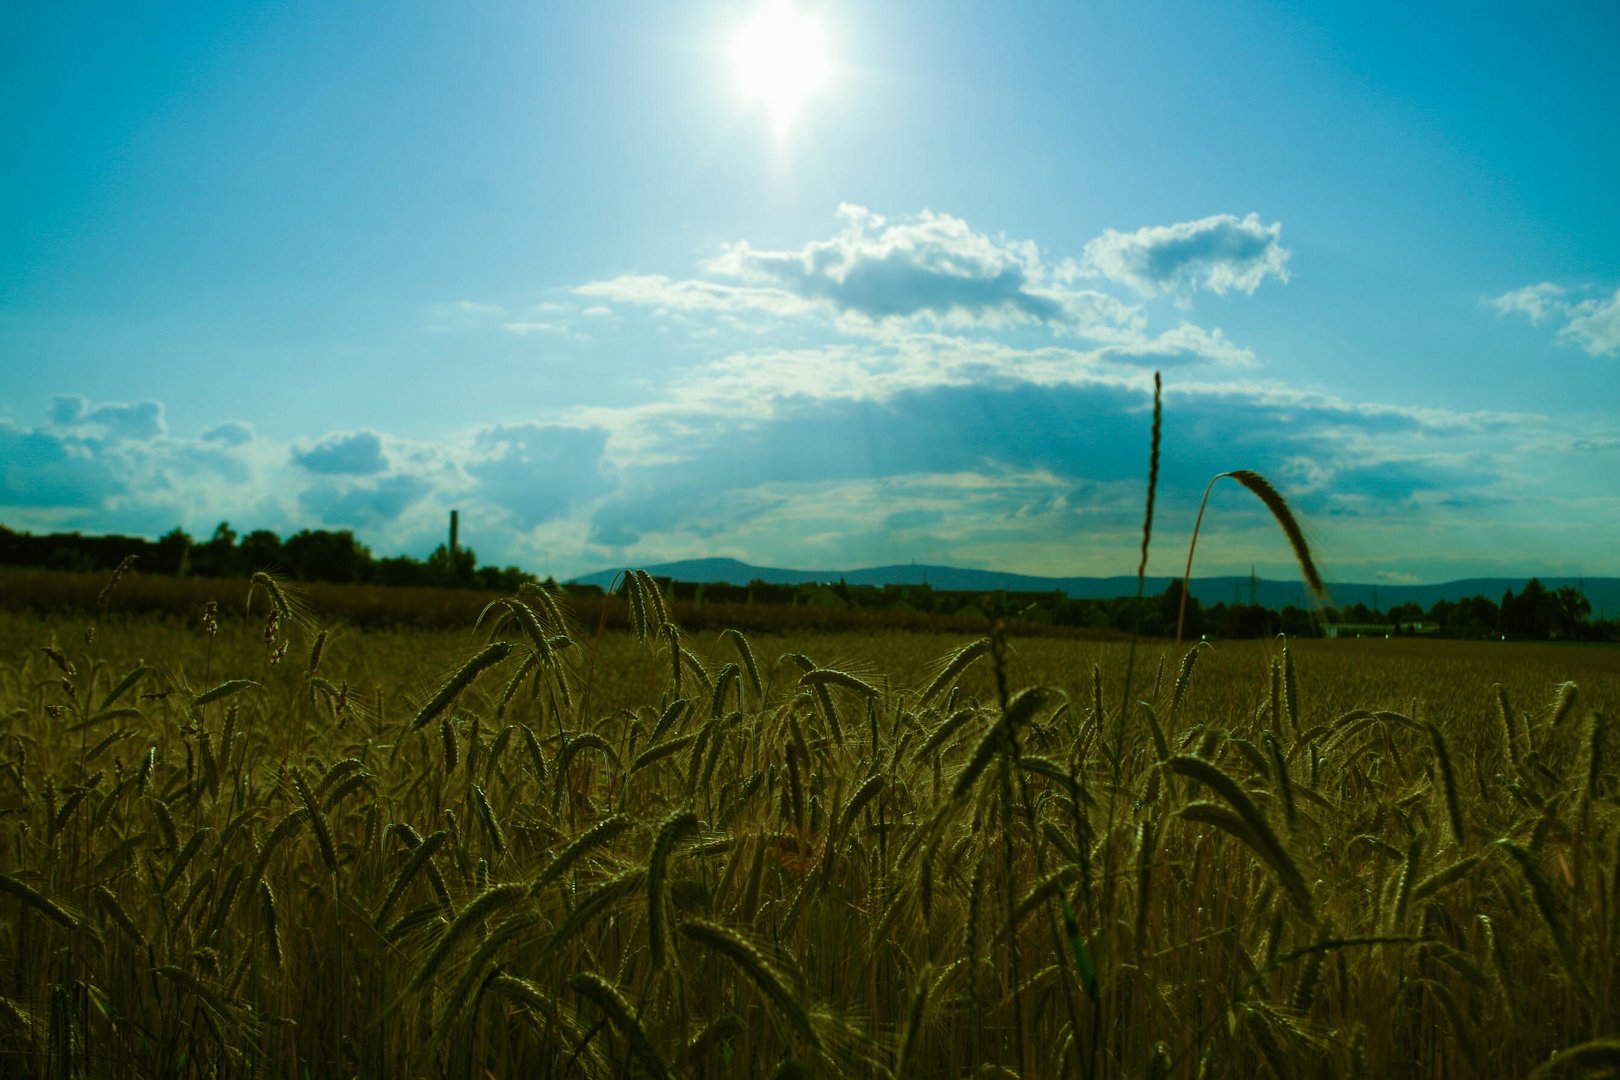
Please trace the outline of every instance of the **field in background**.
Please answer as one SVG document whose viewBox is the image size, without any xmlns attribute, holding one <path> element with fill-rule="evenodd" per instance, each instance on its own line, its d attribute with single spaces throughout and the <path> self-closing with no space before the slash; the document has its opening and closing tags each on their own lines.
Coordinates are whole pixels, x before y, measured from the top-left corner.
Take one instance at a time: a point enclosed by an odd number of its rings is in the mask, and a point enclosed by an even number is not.
<svg viewBox="0 0 1620 1080">
<path fill-rule="evenodd" d="M 1612 1032 L 1620 991 L 1620 796 L 1613 717 L 1620 702 L 1620 649 L 1406 640 L 1232 642 L 1203 648 L 1184 679 L 1164 643 L 1082 640 L 1024 637 L 978 645 L 986 624 L 940 633 L 676 633 L 620 602 L 609 631 L 568 623 L 532 591 L 474 631 L 472 610 L 455 630 L 327 626 L 318 592 L 309 618 L 260 598 L 251 619 L 229 608 L 212 635 L 193 616 L 106 617 L 85 641 L 94 614 L 0 612 L 0 1071 L 84 1075 L 968 1075 L 1524 1075 L 1558 1051 Z M 1620 1048 L 1599 1044 L 1580 1054 L 1613 1065 Z"/>
<path fill-rule="evenodd" d="M 332 625 L 456 629 L 469 627 L 486 605 L 505 594 L 492 590 L 309 582 L 299 587 L 306 603 Z M 972 634 L 982 627 L 984 619 L 905 611 L 841 610 L 823 607 L 711 602 L 675 602 L 671 609 L 683 627 L 771 632 L 905 630 L 938 633 Z M 137 570 L 125 575 L 118 586 L 116 611 L 129 614 L 167 615 L 181 620 L 194 620 L 208 602 L 216 602 L 222 617 L 235 618 L 247 615 L 248 579 L 146 575 Z M 0 606 L 74 618 L 80 612 L 93 613 L 108 574 L 0 566 Z M 602 599 L 593 586 L 566 599 L 578 623 L 594 631 L 600 622 L 610 629 L 626 629 L 628 612 L 623 602 Z M 1070 638 L 1120 640 L 1119 631 L 1014 622 L 1020 632 Z"/>
</svg>

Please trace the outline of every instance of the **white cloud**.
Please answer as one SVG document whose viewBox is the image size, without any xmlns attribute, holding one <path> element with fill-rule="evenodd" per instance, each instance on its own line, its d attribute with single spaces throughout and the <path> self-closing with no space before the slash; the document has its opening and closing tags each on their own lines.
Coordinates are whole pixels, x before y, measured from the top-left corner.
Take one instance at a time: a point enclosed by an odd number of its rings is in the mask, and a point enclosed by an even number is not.
<svg viewBox="0 0 1620 1080">
<path fill-rule="evenodd" d="M 666 312 L 735 312 L 741 310 L 754 310 L 781 316 L 806 315 L 816 312 L 816 306 L 794 297 L 783 289 L 747 287 L 698 280 L 677 280 L 664 275 L 622 275 L 606 281 L 588 283 L 573 290 L 580 296 L 651 307 Z"/>
<path fill-rule="evenodd" d="M 424 328 L 432 332 L 466 332 L 484 329 L 491 325 L 493 321 L 507 314 L 507 308 L 502 304 L 465 299 L 450 301 L 441 301 L 428 304 L 421 308 Z"/>
<path fill-rule="evenodd" d="M 386 471 L 388 464 L 383 454 L 381 437 L 375 432 L 363 431 L 351 434 L 333 434 L 312 447 L 293 450 L 292 461 L 309 471 L 320 474 L 358 476 L 373 475 Z"/>
<path fill-rule="evenodd" d="M 88 414 L 89 402 L 85 396 L 76 394 L 60 394 L 54 396 L 49 414 L 52 423 L 59 426 L 68 426 L 78 423 Z"/>
<path fill-rule="evenodd" d="M 611 485 L 603 468 L 603 454 L 609 434 L 603 428 L 530 423 L 491 426 L 478 432 L 460 466 L 476 483 L 478 496 L 509 514 L 525 530 L 560 517 L 568 510 L 604 492 Z"/>
<path fill-rule="evenodd" d="M 238 421 L 229 421 L 205 430 L 202 435 L 203 440 L 233 447 L 252 442 L 254 438 L 254 430 L 252 425 Z"/>
<path fill-rule="evenodd" d="M 1523 314 L 1535 325 L 1551 318 L 1562 321 L 1555 337 L 1558 341 L 1580 347 L 1593 356 L 1620 356 L 1620 288 L 1611 296 L 1590 297 L 1580 300 L 1569 299 L 1569 290 L 1552 283 L 1544 282 L 1485 299 L 1500 315 Z"/>
<path fill-rule="evenodd" d="M 1589 299 L 1571 307 L 1569 321 L 1558 333 L 1559 340 L 1573 342 L 1593 356 L 1620 356 L 1620 288 L 1607 300 Z"/>
<path fill-rule="evenodd" d="M 1113 359 L 1129 359 L 1143 366 L 1188 364 L 1202 360 L 1233 368 L 1254 368 L 1260 366 L 1252 350 L 1236 344 L 1226 337 L 1220 327 L 1208 330 L 1193 324 L 1183 323 L 1150 339 L 1146 338 L 1124 345 L 1100 349 L 1100 355 Z"/>
<path fill-rule="evenodd" d="M 762 251 L 743 241 L 732 245 L 705 266 L 713 273 L 776 286 L 795 296 L 828 304 L 840 314 L 851 314 L 875 321 L 923 315 L 972 321 L 985 319 L 1063 323 L 1069 318 L 1061 297 L 1043 287 L 1046 273 L 1036 245 L 978 234 L 958 217 L 925 211 L 912 220 L 893 224 L 864 208 L 845 204 L 838 211 L 845 224 L 837 236 L 790 251 Z"/>
<path fill-rule="evenodd" d="M 887 333 L 895 325 L 914 330 L 918 323 L 954 328 L 1035 326 L 1107 340 L 1121 340 L 1141 331 L 1141 309 L 1104 292 L 1075 286 L 1072 266 L 1048 264 L 1034 243 L 979 233 L 958 217 L 928 211 L 895 223 L 863 208 L 846 204 L 838 210 L 843 225 L 835 236 L 789 250 L 760 250 L 744 240 L 731 244 L 701 267 L 711 278 L 681 280 L 662 275 L 627 275 L 575 288 L 581 297 L 652 307 L 663 313 L 759 313 L 779 317 L 831 316 L 839 331 L 866 335 Z"/>
<path fill-rule="evenodd" d="M 151 441 L 167 434 L 168 429 L 162 404 L 154 401 L 92 404 L 82 394 L 55 395 L 50 411 L 51 423 L 59 427 L 79 429 L 85 433 L 116 441 L 125 440 L 139 442 Z"/>
<path fill-rule="evenodd" d="M 1263 224 L 1257 214 L 1251 213 L 1241 220 L 1229 213 L 1166 226 L 1149 226 L 1127 233 L 1109 229 L 1085 246 L 1084 261 L 1087 270 L 1150 296 L 1174 292 L 1189 293 L 1201 287 L 1222 295 L 1234 290 L 1250 295 L 1269 277 L 1288 282 L 1287 262 L 1291 254 L 1280 242 L 1281 223 Z"/>
<path fill-rule="evenodd" d="M 1563 300 L 1565 289 L 1552 283 L 1543 282 L 1506 293 L 1488 300 L 1499 314 L 1521 313 L 1527 316 L 1533 324 L 1538 324 L 1550 314 L 1564 312 L 1567 306 Z"/>
</svg>

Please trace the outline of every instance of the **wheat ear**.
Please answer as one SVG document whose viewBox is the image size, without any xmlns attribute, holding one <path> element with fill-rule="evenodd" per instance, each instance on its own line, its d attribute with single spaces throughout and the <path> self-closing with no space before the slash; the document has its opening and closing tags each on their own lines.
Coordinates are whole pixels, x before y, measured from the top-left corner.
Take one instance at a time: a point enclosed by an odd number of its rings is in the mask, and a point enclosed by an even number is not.
<svg viewBox="0 0 1620 1080">
<path fill-rule="evenodd" d="M 711 951 L 726 957 L 732 964 L 741 969 L 803 1040 L 819 1051 L 820 1041 L 807 1010 L 779 973 L 751 943 L 727 927 L 703 920 L 681 922 L 678 928 L 681 933 Z"/>
<path fill-rule="evenodd" d="M 578 972 L 570 978 L 569 984 L 579 994 L 590 999 L 609 1017 L 625 1036 L 631 1050 L 652 1075 L 667 1080 L 670 1074 L 668 1068 L 624 997 L 615 986 L 591 972 Z"/>
<path fill-rule="evenodd" d="M 1175 651 L 1179 653 L 1183 638 L 1187 592 L 1190 587 L 1190 574 L 1199 531 L 1209 497 L 1216 483 L 1225 476 L 1237 481 L 1260 498 L 1284 532 L 1288 539 L 1307 585 L 1318 599 L 1325 599 L 1327 591 L 1302 530 L 1287 502 L 1263 476 L 1251 470 L 1235 470 L 1218 474 L 1209 482 L 1201 502 L 1189 546 L 1188 556 L 1183 578 L 1183 588 L 1178 617 Z"/>
</svg>

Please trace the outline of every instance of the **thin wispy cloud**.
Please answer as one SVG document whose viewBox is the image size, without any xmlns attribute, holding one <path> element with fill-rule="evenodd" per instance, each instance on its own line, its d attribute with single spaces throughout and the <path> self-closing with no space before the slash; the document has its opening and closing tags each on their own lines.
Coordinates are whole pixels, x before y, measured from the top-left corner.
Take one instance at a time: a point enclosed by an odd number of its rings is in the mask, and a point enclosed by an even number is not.
<svg viewBox="0 0 1620 1080">
<path fill-rule="evenodd" d="M 681 280 L 658 274 L 628 274 L 604 281 L 583 284 L 574 289 L 574 293 L 584 297 L 649 307 L 661 312 L 733 312 L 755 311 L 778 316 L 807 315 L 815 312 L 815 306 L 783 289 L 738 286 L 721 282 L 697 280 Z"/>
<path fill-rule="evenodd" d="M 1523 287 L 1489 299 L 1488 303 L 1500 314 L 1518 313 L 1528 318 L 1532 324 L 1538 324 L 1550 317 L 1565 313 L 1569 307 L 1564 298 L 1567 290 L 1548 281 Z"/>
<path fill-rule="evenodd" d="M 1594 356 L 1620 356 L 1620 288 L 1613 295 L 1604 299 L 1588 299 L 1569 308 L 1569 321 L 1559 332 L 1559 339 L 1572 342 Z"/>
<path fill-rule="evenodd" d="M 1543 282 L 1489 298 L 1485 301 L 1501 315 L 1524 315 L 1534 326 L 1549 321 L 1559 324 L 1555 336 L 1558 342 L 1580 348 L 1591 355 L 1605 357 L 1620 356 L 1620 288 L 1613 293 L 1579 298 L 1570 290 L 1552 283 Z"/>
</svg>

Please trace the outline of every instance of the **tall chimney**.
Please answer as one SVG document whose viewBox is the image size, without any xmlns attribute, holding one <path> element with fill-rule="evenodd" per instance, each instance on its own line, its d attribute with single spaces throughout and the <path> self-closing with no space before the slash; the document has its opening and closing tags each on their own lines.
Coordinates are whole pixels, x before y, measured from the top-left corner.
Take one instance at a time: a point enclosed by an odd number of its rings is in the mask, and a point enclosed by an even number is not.
<svg viewBox="0 0 1620 1080">
<path fill-rule="evenodd" d="M 451 565 L 454 566 L 458 548 L 458 511 L 452 508 L 450 516 L 449 553 L 451 557 Z"/>
</svg>

